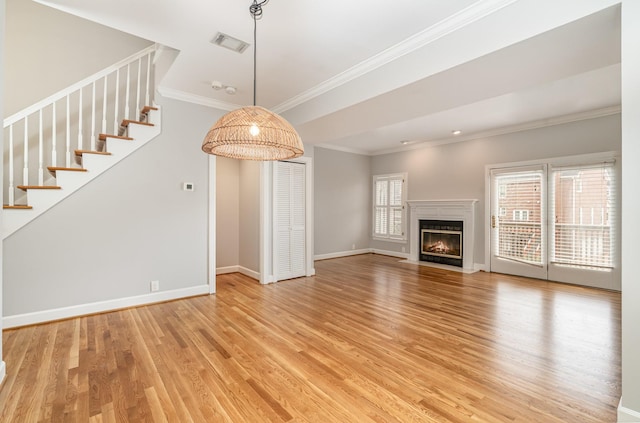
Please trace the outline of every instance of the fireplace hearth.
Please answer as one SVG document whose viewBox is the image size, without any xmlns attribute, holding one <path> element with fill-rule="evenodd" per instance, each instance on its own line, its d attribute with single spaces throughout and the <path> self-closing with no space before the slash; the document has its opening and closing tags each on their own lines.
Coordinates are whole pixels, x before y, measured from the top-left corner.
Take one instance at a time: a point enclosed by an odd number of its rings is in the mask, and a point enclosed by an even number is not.
<svg viewBox="0 0 640 423">
<path fill-rule="evenodd" d="M 419 257 L 421 261 L 450 265 L 459 267 L 463 267 L 463 221 L 427 220 L 420 219 L 419 222 L 419 229 L 420 233 L 419 238 Z"/>
</svg>

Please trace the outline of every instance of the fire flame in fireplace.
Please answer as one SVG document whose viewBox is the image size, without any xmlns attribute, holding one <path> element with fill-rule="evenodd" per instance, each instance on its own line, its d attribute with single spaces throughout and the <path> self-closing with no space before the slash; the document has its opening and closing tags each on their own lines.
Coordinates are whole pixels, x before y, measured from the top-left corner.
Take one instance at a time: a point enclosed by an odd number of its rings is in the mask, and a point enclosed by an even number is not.
<svg viewBox="0 0 640 423">
<path fill-rule="evenodd" d="M 440 240 L 436 242 L 436 243 L 429 246 L 426 248 L 430 251 L 438 253 L 445 254 L 449 253 L 451 249 Z"/>
<path fill-rule="evenodd" d="M 438 230 L 422 229 L 422 254 L 439 256 L 444 257 L 449 257 L 459 259 L 461 258 L 461 237 L 462 233 L 460 231 Z"/>
</svg>

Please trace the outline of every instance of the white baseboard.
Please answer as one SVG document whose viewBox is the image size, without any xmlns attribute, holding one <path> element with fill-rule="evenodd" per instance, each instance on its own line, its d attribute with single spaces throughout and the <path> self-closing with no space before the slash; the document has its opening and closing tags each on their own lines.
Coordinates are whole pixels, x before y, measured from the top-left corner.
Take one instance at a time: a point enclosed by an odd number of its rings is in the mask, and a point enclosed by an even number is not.
<svg viewBox="0 0 640 423">
<path fill-rule="evenodd" d="M 640 412 L 626 408 L 619 404 L 618 410 L 617 421 L 619 423 L 636 423 L 640 422 Z"/>
<path fill-rule="evenodd" d="M 3 329 L 11 328 L 70 318 L 121 309 L 194 296 L 209 294 L 209 285 L 200 285 L 192 287 L 167 291 L 157 292 L 136 296 L 79 305 L 9 316 L 3 317 Z"/>
<path fill-rule="evenodd" d="M 351 250 L 333 253 L 316 255 L 314 256 L 314 260 L 322 260 L 336 258 L 351 256 L 355 255 L 366 254 L 372 252 L 372 249 L 366 248 L 368 249 Z"/>
<path fill-rule="evenodd" d="M 260 273 L 244 267 L 242 266 L 237 266 L 238 268 L 238 272 L 244 275 L 257 280 L 259 281 L 260 279 Z"/>
<path fill-rule="evenodd" d="M 0 361 L 0 387 L 2 383 L 3 382 L 6 375 L 6 365 L 4 361 Z"/>
<path fill-rule="evenodd" d="M 489 266 L 488 266 L 484 264 L 474 263 L 474 270 L 477 271 L 489 272 Z"/>
<path fill-rule="evenodd" d="M 253 279 L 260 280 L 260 273 L 244 267 L 239 265 L 222 267 L 216 269 L 216 275 L 226 274 L 233 273 L 240 273 Z"/>
<path fill-rule="evenodd" d="M 372 253 L 402 258 L 406 259 L 409 257 L 409 253 L 404 253 L 392 251 L 369 248 L 365 248 L 367 249 L 352 250 L 333 253 L 323 254 L 314 256 L 314 260 L 321 260 L 351 256 Z"/>
<path fill-rule="evenodd" d="M 373 253 L 383 255 L 401 258 L 404 259 L 408 259 L 409 257 L 409 253 L 405 253 L 386 250 L 374 249 L 369 250 Z"/>
<path fill-rule="evenodd" d="M 228 266 L 226 267 L 222 267 L 216 268 L 216 275 L 234 273 L 239 272 L 239 266 Z"/>
</svg>

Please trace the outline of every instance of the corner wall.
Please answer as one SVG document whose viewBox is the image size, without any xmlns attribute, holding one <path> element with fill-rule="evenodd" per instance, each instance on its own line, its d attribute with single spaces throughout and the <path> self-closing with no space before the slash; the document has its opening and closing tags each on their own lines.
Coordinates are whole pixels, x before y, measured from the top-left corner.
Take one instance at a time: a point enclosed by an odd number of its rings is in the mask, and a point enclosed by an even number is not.
<svg viewBox="0 0 640 423">
<path fill-rule="evenodd" d="M 239 166 L 239 188 L 240 192 L 239 199 L 239 261 L 240 271 L 256 279 L 260 280 L 260 200 L 261 166 L 259 161 L 242 160 Z"/>
<path fill-rule="evenodd" d="M 3 83 L 5 91 L 4 98 L 5 116 L 11 115 L 87 77 L 152 44 L 150 41 L 71 15 L 33 1 L 17 0 L 6 0 L 6 25 L 2 26 L 6 33 L 6 44 L 3 50 L 6 65 Z"/>
<path fill-rule="evenodd" d="M 132 301 L 150 302 L 175 297 L 208 293 L 207 279 L 208 261 L 208 156 L 200 150 L 201 141 L 211 122 L 221 115 L 208 108 L 178 101 L 159 98 L 158 102 L 162 107 L 163 130 L 162 134 L 4 241 L 4 306 L 5 326 L 26 324 L 62 316 L 96 311 L 96 307 L 104 306 L 108 309 L 130 305 Z M 160 281 L 160 292 L 151 294 L 149 287 L 152 280 Z M 182 182 L 193 182 L 196 189 L 191 192 L 182 190 Z"/>
<path fill-rule="evenodd" d="M 3 323 L 3 319 L 0 318 L 0 385 L 4 379 L 6 372 L 5 362 L 3 360 L 2 337 Z M 2 316 L 3 288 L 3 280 L 2 273 L 3 263 L 2 258 L 3 244 L 0 242 L 0 316 Z M 5 28 L 5 0 L 0 0 L 0 28 Z M 4 92 L 3 85 L 0 85 L 0 120 L 4 121 Z M 4 81 L 4 55 L 0 53 L 0 81 Z M 4 51 L 5 46 L 4 39 L 5 36 L 4 31 L 0 31 L 0 51 Z M 3 162 L 0 160 L 0 183 L 3 183 Z M 0 145 L 4 145 L 4 131 L 0 131 Z M 2 227 L 1 222 L 3 215 L 2 209 L 0 209 L 0 227 Z M 2 204 L 4 204 L 3 197 L 3 189 L 0 193 L 0 200 L 2 200 Z"/>
<path fill-rule="evenodd" d="M 477 264 L 485 264 L 485 238 L 483 221 L 485 223 L 485 165 L 508 163 L 611 151 L 620 151 L 621 143 L 620 114 L 597 118 L 469 141 L 397 153 L 374 156 L 371 160 L 371 171 L 372 175 L 402 172 L 408 172 L 408 200 L 471 199 L 478 199 L 477 216 L 478 228 L 475 235 L 474 260 Z M 408 253 L 409 249 L 408 243 L 395 243 L 372 240 L 371 247 L 378 250 L 402 252 L 403 246 Z"/>
<path fill-rule="evenodd" d="M 622 397 L 618 414 L 619 422 L 640 422 L 640 332 L 637 327 L 640 320 L 640 269 L 635 263 L 638 259 L 638 250 L 637 241 L 640 237 L 640 198 L 638 194 L 638 182 L 640 178 L 640 28 L 640 3 L 636 0 L 624 0 L 622 6 L 622 153 L 623 157 L 622 174 L 622 338 Z"/>
<path fill-rule="evenodd" d="M 216 247 L 216 264 L 219 272 L 225 273 L 228 268 L 231 271 L 236 271 L 239 263 L 239 222 L 240 190 L 239 177 L 240 161 L 219 156 L 216 160 Z"/>
<path fill-rule="evenodd" d="M 314 246 L 316 258 L 326 258 L 337 253 L 343 255 L 369 248 L 371 232 L 372 196 L 370 157 L 357 154 L 342 152 L 318 147 L 314 147 L 314 231 L 315 235 Z"/>
</svg>

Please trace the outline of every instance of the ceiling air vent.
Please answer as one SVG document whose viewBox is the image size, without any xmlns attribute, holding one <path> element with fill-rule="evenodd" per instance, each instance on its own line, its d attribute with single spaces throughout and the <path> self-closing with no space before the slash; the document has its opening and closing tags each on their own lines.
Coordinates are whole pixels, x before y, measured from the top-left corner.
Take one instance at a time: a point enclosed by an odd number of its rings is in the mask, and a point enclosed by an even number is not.
<svg viewBox="0 0 640 423">
<path fill-rule="evenodd" d="M 243 53 L 247 48 L 249 44 L 241 40 L 235 38 L 223 33 L 218 32 L 215 37 L 211 41 L 212 43 L 239 53 Z"/>
</svg>

